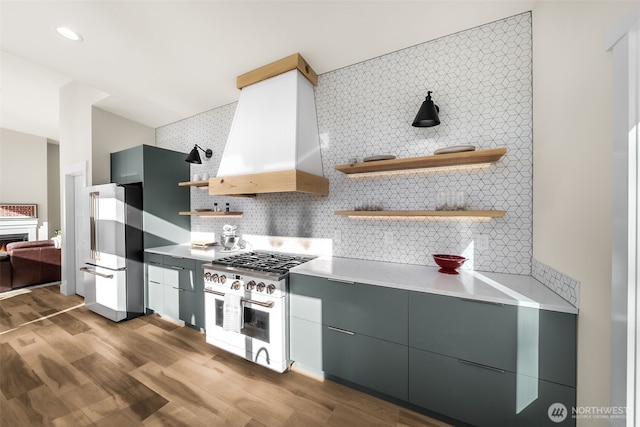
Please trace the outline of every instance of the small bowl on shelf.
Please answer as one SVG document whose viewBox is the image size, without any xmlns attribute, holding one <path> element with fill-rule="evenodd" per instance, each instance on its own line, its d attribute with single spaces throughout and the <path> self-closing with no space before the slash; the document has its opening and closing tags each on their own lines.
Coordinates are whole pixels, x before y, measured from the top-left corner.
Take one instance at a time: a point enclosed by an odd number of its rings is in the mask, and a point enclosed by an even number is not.
<svg viewBox="0 0 640 427">
<path fill-rule="evenodd" d="M 434 254 L 433 257 L 437 265 L 441 267 L 439 272 L 447 274 L 459 274 L 456 270 L 462 266 L 467 259 L 464 257 L 458 255 L 440 254 Z"/>
</svg>

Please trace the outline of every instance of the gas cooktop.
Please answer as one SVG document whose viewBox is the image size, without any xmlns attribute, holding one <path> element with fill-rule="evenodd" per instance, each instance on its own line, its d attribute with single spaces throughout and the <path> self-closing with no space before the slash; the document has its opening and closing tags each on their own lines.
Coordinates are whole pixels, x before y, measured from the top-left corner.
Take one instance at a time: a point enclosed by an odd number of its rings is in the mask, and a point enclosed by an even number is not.
<svg viewBox="0 0 640 427">
<path fill-rule="evenodd" d="M 253 271 L 271 273 L 282 275 L 287 274 L 289 269 L 316 258 L 312 256 L 303 256 L 283 253 L 261 252 L 247 252 L 212 260 L 213 267 L 222 266 L 227 270 L 246 271 Z"/>
</svg>

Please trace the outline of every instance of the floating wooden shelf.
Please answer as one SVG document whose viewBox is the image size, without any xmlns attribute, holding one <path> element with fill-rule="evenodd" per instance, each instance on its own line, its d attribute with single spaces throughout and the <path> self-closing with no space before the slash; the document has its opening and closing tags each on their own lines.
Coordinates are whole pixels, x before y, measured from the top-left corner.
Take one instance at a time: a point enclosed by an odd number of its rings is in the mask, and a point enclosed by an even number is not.
<svg viewBox="0 0 640 427">
<path fill-rule="evenodd" d="M 462 152 L 418 157 L 355 163 L 356 164 L 335 165 L 335 169 L 346 174 L 351 174 L 395 171 L 428 168 L 465 165 L 496 162 L 507 152 L 507 148 L 494 149 Z"/>
<path fill-rule="evenodd" d="M 195 216 L 220 217 L 241 217 L 243 214 L 243 212 L 226 212 L 204 211 L 182 211 L 178 214 L 180 215 L 186 216 L 190 215 Z"/>
<path fill-rule="evenodd" d="M 181 187 L 186 186 L 205 187 L 208 187 L 210 181 L 206 180 L 202 180 L 204 181 L 195 181 L 179 182 L 177 185 Z"/>
<path fill-rule="evenodd" d="M 506 215 L 506 211 L 500 210 L 485 210 L 447 211 L 411 210 L 387 211 L 381 210 L 383 211 L 336 211 L 335 215 L 355 217 L 486 217 L 491 218 L 498 217 L 502 217 Z"/>
</svg>

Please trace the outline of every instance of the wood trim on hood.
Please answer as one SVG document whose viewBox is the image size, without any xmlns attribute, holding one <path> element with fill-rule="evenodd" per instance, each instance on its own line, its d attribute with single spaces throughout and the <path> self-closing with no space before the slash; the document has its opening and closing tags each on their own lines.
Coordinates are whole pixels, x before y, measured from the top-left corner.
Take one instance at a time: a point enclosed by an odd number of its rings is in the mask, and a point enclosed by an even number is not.
<svg viewBox="0 0 640 427">
<path fill-rule="evenodd" d="M 237 77 L 237 88 L 241 89 L 252 84 L 256 83 L 286 72 L 297 69 L 316 87 L 318 83 L 318 75 L 298 52 L 289 56 L 261 67 L 241 75 Z"/>
<path fill-rule="evenodd" d="M 329 195 L 329 179 L 299 170 L 289 170 L 287 171 L 268 172 L 264 173 L 210 178 L 209 183 L 209 195 L 230 195 L 234 196 L 262 193 L 287 192 L 300 192 L 325 196 Z"/>
</svg>

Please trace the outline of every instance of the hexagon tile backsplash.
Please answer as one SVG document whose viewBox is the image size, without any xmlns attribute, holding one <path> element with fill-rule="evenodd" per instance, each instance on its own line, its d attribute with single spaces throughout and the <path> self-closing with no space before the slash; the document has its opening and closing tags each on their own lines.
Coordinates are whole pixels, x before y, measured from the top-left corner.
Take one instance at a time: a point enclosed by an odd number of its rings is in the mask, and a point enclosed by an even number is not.
<svg viewBox="0 0 640 427">
<path fill-rule="evenodd" d="M 324 174 L 330 181 L 329 197 L 300 194 L 262 194 L 253 199 L 213 196 L 200 189 L 191 188 L 191 208 L 209 208 L 229 202 L 232 210 L 244 211 L 244 217 L 233 221 L 243 235 L 290 236 L 331 240 L 333 255 L 414 264 L 435 265 L 431 256 L 435 253 L 463 254 L 471 259 L 463 268 L 518 274 L 530 274 L 532 255 L 532 68 L 531 13 L 524 13 L 408 48 L 320 75 L 316 93 L 317 114 Z M 479 149 L 507 147 L 509 152 L 499 161 L 485 168 L 456 168 L 378 177 L 351 177 L 334 170 L 335 165 L 348 163 L 349 159 L 381 154 L 409 157 L 431 155 L 437 148 L 471 143 Z M 157 129 L 156 138 L 158 146 L 188 152 L 194 144 L 213 149 L 213 158 L 191 168 L 191 173 L 216 175 L 236 107 L 233 103 Z M 506 216 L 485 221 L 465 219 L 395 220 L 354 219 L 333 215 L 335 211 L 371 204 L 392 210 L 415 210 L 434 209 L 448 194 L 462 194 L 471 209 L 496 209 L 508 211 Z M 441 125 L 430 128 L 415 128 L 410 125 L 429 89 L 439 109 Z M 193 216 L 192 231 L 219 233 L 225 220 Z"/>
</svg>

